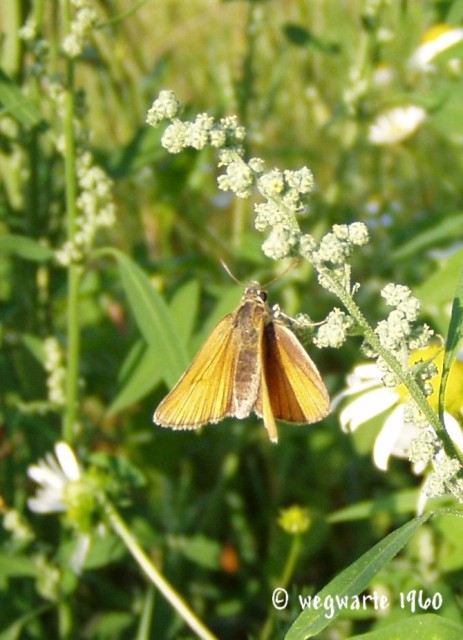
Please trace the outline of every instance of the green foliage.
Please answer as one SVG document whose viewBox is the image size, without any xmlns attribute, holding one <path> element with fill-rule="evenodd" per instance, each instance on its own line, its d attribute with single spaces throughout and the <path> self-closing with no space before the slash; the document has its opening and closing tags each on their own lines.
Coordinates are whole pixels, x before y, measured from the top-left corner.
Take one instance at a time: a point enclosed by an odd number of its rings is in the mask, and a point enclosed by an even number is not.
<svg viewBox="0 0 463 640">
<path fill-rule="evenodd" d="M 279 446 L 269 444 L 260 420 L 229 420 L 193 432 L 173 431 L 153 425 L 152 414 L 217 322 L 235 308 L 247 280 L 272 281 L 268 297 L 290 316 L 303 311 L 318 323 L 340 302 L 319 286 L 307 261 L 292 268 L 264 257 L 250 204 L 217 189 L 216 159 L 209 150 L 168 155 L 161 146 L 162 131 L 145 125 L 146 112 L 161 89 L 172 88 L 186 105 L 185 117 L 206 111 L 218 118 L 235 113 L 248 132 L 246 153 L 282 170 L 309 166 L 317 185 L 300 228 L 318 238 L 334 225 L 362 221 L 369 227 L 371 242 L 356 253 L 353 269 L 357 303 L 372 323 L 385 316 L 379 290 L 390 281 L 410 286 L 421 302 L 424 318 L 446 341 L 446 372 L 461 347 L 462 231 L 461 192 L 463 112 L 462 45 L 458 42 L 433 59 L 433 69 L 416 69 L 409 63 L 428 25 L 459 26 L 463 16 L 462 0 L 415 2 L 196 1 L 90 3 L 96 13 L 78 57 L 64 55 L 63 42 L 77 13 L 74 4 L 11 1 L 0 4 L 0 514 L 0 640 L 49 638 L 99 640 L 195 638 L 178 611 L 147 579 L 139 559 L 109 516 L 102 496 L 115 502 L 137 544 L 198 617 L 220 639 L 322 638 L 460 638 L 462 634 L 462 520 L 453 513 L 414 518 L 421 483 L 406 460 L 391 459 L 387 473 L 375 469 L 370 452 L 383 418 L 349 436 L 340 431 L 338 407 L 325 422 L 310 427 L 281 425 Z M 64 438 L 74 447 L 86 478 L 95 479 L 90 530 L 83 533 L 68 516 L 35 514 L 26 505 L 34 490 L 26 471 Z M 411 104 L 425 108 L 428 117 L 412 134 L 394 144 L 372 145 L 369 126 L 390 108 Z M 112 181 L 107 204 L 98 200 L 97 214 L 114 203 L 116 215 L 82 227 L 81 194 L 89 195 L 78 169 L 86 152 Z M 309 350 L 333 396 L 343 388 L 346 374 L 364 358 L 354 336 L 341 349 Z M 328 594 L 351 597 L 374 593 L 388 595 L 388 611 L 344 609 L 327 619 L 324 609 L 302 611 L 298 597 Z M 295 504 L 309 511 L 311 527 L 294 537 L 277 525 L 280 511 Z M 442 594 L 440 608 L 401 606 L 401 598 L 414 593 L 430 598 Z M 277 608 L 271 597 L 280 586 L 290 594 L 288 606 Z M 52 368 L 45 340 L 52 336 L 60 363 Z M 20 36 L 19 28 L 33 20 L 36 37 Z M 236 286 L 221 267 L 222 259 L 244 284 Z M 430 502 L 428 508 L 454 504 L 447 498 Z M 52 395 L 54 384 L 62 387 L 64 401 Z M 72 248 L 80 254 L 65 262 Z"/>
<path fill-rule="evenodd" d="M 433 614 L 418 615 L 406 621 L 402 621 L 379 630 L 364 634 L 353 636 L 351 640 L 401 640 L 406 637 L 412 640 L 431 640 L 434 638 L 444 637 L 450 640 L 456 640 L 461 637 L 463 630 L 462 626 L 448 620 L 444 621 L 440 617 Z"/>
</svg>

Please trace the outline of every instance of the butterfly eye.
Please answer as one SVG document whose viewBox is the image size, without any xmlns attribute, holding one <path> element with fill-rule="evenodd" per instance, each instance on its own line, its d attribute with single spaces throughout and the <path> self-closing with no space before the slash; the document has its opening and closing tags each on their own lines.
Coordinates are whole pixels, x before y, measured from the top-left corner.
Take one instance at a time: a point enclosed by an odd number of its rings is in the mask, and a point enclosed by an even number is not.
<svg viewBox="0 0 463 640">
<path fill-rule="evenodd" d="M 266 302 L 267 300 L 267 292 L 265 291 L 260 290 L 258 293 L 258 294 L 262 301 Z"/>
</svg>

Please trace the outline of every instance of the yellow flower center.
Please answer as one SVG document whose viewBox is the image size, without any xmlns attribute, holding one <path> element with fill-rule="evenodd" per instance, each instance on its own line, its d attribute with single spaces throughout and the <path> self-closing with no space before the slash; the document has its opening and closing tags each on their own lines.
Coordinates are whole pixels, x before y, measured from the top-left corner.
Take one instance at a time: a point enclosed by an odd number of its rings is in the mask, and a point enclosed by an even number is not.
<svg viewBox="0 0 463 640">
<path fill-rule="evenodd" d="M 442 374 L 443 367 L 444 349 L 436 343 L 423 349 L 413 351 L 409 359 L 410 365 L 413 365 L 431 360 L 436 365 L 438 372 L 429 382 L 433 388 L 433 392 L 427 399 L 433 409 L 437 412 L 438 406 L 438 395 Z M 455 417 L 461 416 L 463 408 L 463 363 L 455 359 L 451 366 L 446 388 L 445 399 L 445 410 Z M 403 402 L 409 397 L 403 384 L 396 388 Z"/>
<path fill-rule="evenodd" d="M 295 505 L 281 510 L 279 516 L 278 523 L 283 529 L 287 533 L 294 535 L 303 533 L 307 531 L 311 525 L 312 519 L 308 509 Z"/>
<path fill-rule="evenodd" d="M 431 42 L 436 40 L 442 35 L 452 30 L 452 27 L 446 24 L 441 23 L 434 25 L 426 30 L 423 36 L 422 41 L 424 43 Z"/>
</svg>

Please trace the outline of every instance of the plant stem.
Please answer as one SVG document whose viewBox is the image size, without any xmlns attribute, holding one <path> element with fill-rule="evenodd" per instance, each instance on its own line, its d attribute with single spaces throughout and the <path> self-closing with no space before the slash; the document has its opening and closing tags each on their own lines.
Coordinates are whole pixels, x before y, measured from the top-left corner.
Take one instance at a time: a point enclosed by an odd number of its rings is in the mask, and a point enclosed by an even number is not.
<svg viewBox="0 0 463 640">
<path fill-rule="evenodd" d="M 79 289 L 81 273 L 81 266 L 72 263 L 68 269 L 67 314 L 67 348 L 66 403 L 63 427 L 63 439 L 71 443 L 74 437 L 77 413 L 78 379 L 80 348 L 80 330 L 78 318 L 79 296 Z M 75 138 L 74 123 L 75 111 L 74 88 L 74 63 L 72 59 L 67 59 L 66 64 L 67 80 L 66 84 L 64 129 L 65 147 L 66 216 L 67 220 L 67 240 L 72 241 L 76 231 L 77 208 L 76 201 L 77 187 L 76 183 Z M 64 33 L 69 34 L 71 18 L 69 0 L 63 0 Z"/>
<path fill-rule="evenodd" d="M 121 538 L 134 558 L 148 577 L 178 613 L 201 640 L 217 640 L 217 637 L 210 632 L 197 617 L 182 598 L 167 581 L 153 564 L 146 554 L 141 548 L 122 518 L 110 501 L 105 498 L 104 507 L 109 521 L 113 529 Z"/>
<path fill-rule="evenodd" d="M 22 41 L 19 35 L 19 29 L 23 21 L 23 3 L 19 0 L 12 0 L 4 3 L 3 12 L 4 23 L 2 27 L 3 36 L 2 43 L 2 54 L 1 61 L 4 71 L 17 80 L 21 67 L 21 59 Z"/>
<path fill-rule="evenodd" d="M 364 336 L 368 342 L 373 348 L 385 361 L 398 380 L 406 387 L 411 397 L 430 423 L 443 442 L 448 454 L 460 460 L 460 456 L 446 430 L 440 420 L 438 416 L 433 410 L 418 384 L 409 371 L 403 369 L 401 365 L 394 355 L 382 346 L 380 341 L 377 335 L 370 326 L 359 308 L 354 302 L 352 297 L 341 284 L 332 275 L 328 270 L 323 270 L 323 277 L 329 279 L 331 290 L 337 295 L 360 328 Z"/>
<path fill-rule="evenodd" d="M 277 586 L 280 589 L 286 589 L 293 575 L 296 564 L 299 558 L 302 546 L 302 538 L 300 534 L 292 535 L 291 545 L 282 574 L 278 581 Z M 269 640 L 272 636 L 275 617 L 275 609 L 272 607 L 261 632 L 259 636 L 259 640 Z"/>
<path fill-rule="evenodd" d="M 73 618 L 72 611 L 68 600 L 63 595 L 58 604 L 58 612 L 59 632 L 59 636 L 60 640 L 70 640 L 73 636 Z"/>
</svg>

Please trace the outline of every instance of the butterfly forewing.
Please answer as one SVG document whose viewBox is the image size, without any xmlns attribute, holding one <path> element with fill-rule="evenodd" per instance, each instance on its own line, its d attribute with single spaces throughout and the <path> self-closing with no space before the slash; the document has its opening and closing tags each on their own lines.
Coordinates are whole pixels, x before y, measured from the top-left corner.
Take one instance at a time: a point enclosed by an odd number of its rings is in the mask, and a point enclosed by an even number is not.
<svg viewBox="0 0 463 640">
<path fill-rule="evenodd" d="M 329 395 L 316 367 L 292 332 L 279 322 L 271 321 L 266 325 L 263 342 L 265 375 L 270 395 L 270 401 L 274 417 L 288 422 L 299 423 L 312 423 L 320 420 L 329 413 Z"/>
<path fill-rule="evenodd" d="M 158 407 L 153 417 L 154 422 L 163 426 L 182 429 L 193 429 L 209 422 L 217 422 L 226 417 L 231 415 L 232 403 L 233 376 L 229 372 L 234 371 L 238 347 L 237 333 L 234 324 L 234 314 L 229 314 L 217 325 L 186 371 L 175 386 Z"/>
</svg>

